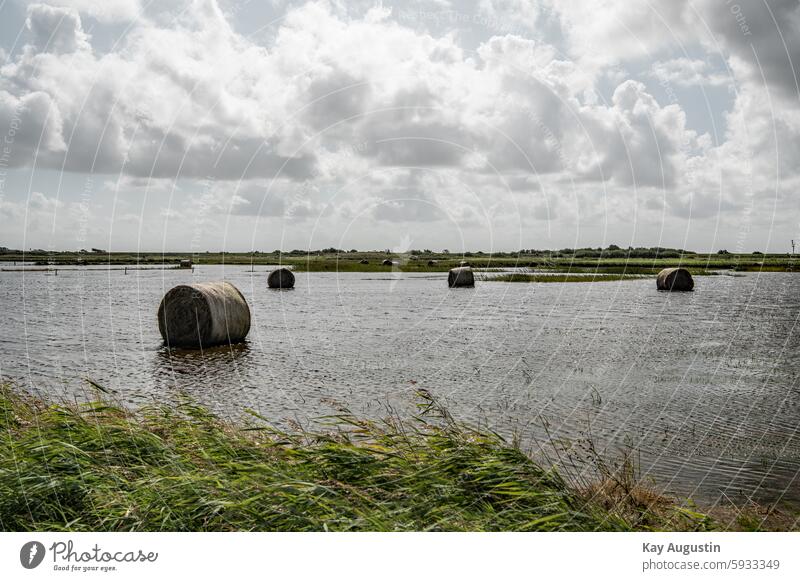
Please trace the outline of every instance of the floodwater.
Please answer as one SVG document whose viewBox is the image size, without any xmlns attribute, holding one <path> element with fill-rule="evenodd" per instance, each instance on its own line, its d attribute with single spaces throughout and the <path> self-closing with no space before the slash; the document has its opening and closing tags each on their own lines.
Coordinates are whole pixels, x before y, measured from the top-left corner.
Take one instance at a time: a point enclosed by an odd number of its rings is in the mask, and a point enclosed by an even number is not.
<svg viewBox="0 0 800 581">
<path fill-rule="evenodd" d="M 387 403 L 410 413 L 416 388 L 425 388 L 445 402 L 455 417 L 487 426 L 505 435 L 515 434 L 532 453 L 557 458 L 556 448 L 573 444 L 572 454 L 585 461 L 588 440 L 607 459 L 631 449 L 643 478 L 665 492 L 708 502 L 800 502 L 800 295 L 797 275 L 778 273 L 698 277 L 693 293 L 657 293 L 653 279 L 589 283 L 478 283 L 475 289 L 447 289 L 446 275 L 404 275 L 388 273 L 299 273 L 294 291 L 271 291 L 266 288 L 267 269 L 238 266 L 201 266 L 194 270 L 59 269 L 58 274 L 39 272 L 0 272 L 0 307 L 4 316 L 0 344 L 0 374 L 35 392 L 79 397 L 87 392 L 85 377 L 115 391 L 120 399 L 131 404 L 172 401 L 178 393 L 186 393 L 226 415 L 237 417 L 248 407 L 281 426 L 292 420 L 304 423 L 331 412 L 336 401 L 360 414 L 381 415 Z M 162 346 L 155 315 L 161 296 L 175 284 L 224 279 L 238 286 L 252 307 L 253 323 L 247 342 L 235 348 L 170 352 Z"/>
</svg>

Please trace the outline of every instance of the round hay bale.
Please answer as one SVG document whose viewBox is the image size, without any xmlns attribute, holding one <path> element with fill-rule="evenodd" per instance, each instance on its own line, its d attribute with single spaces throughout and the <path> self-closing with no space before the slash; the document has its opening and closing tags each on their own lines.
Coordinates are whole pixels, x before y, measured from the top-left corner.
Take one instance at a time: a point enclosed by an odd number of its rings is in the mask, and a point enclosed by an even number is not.
<svg viewBox="0 0 800 581">
<path fill-rule="evenodd" d="M 290 289 L 294 287 L 295 281 L 295 276 L 289 269 L 283 268 L 275 269 L 269 274 L 267 283 L 268 283 L 269 288 L 286 289 Z"/>
<path fill-rule="evenodd" d="M 177 286 L 168 291 L 162 300 L 158 310 L 158 322 L 160 332 L 166 344 L 173 347 L 199 348 L 222 344 L 236 343 L 244 340 L 249 331 L 251 318 L 249 306 L 240 291 L 229 282 L 212 282 Z"/>
<path fill-rule="evenodd" d="M 448 280 L 448 286 L 452 288 L 455 287 L 474 287 L 474 276 L 471 267 L 457 267 L 459 268 L 454 268 L 449 271 Z"/>
<path fill-rule="evenodd" d="M 382 265 L 385 266 L 391 266 L 394 264 L 392 260 L 386 259 L 382 261 Z"/>
<path fill-rule="evenodd" d="M 436 266 L 438 263 L 438 261 L 434 260 L 429 260 L 427 264 L 429 266 Z"/>
<path fill-rule="evenodd" d="M 693 290 L 694 284 L 693 279 L 689 271 L 683 268 L 668 268 L 662 270 L 657 277 L 657 289 L 669 291 L 689 291 Z"/>
<path fill-rule="evenodd" d="M 369 264 L 369 261 L 366 259 L 362 259 L 358 262 L 361 264 Z"/>
</svg>

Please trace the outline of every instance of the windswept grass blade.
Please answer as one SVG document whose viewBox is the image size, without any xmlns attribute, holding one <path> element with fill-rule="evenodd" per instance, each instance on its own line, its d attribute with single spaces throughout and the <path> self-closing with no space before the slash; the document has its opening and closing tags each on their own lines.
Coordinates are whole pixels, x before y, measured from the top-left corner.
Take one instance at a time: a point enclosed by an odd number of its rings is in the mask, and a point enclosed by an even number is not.
<svg viewBox="0 0 800 581">
<path fill-rule="evenodd" d="M 706 530 L 716 528 L 713 520 L 698 512 L 642 497 L 632 485 L 625 493 L 639 503 L 627 502 L 618 483 L 584 490 L 568 483 L 555 470 L 543 468 L 496 434 L 462 425 L 427 391 L 418 392 L 419 414 L 407 422 L 393 416 L 381 422 L 361 419 L 347 412 L 328 417 L 330 431 L 302 430 L 288 432 L 255 424 L 234 425 L 217 418 L 208 410 L 185 398 L 173 405 L 150 406 L 133 412 L 104 399 L 87 404 L 53 404 L 0 384 L 0 530 L 137 531 L 355 531 L 359 530 L 566 531 L 679 529 Z"/>
</svg>

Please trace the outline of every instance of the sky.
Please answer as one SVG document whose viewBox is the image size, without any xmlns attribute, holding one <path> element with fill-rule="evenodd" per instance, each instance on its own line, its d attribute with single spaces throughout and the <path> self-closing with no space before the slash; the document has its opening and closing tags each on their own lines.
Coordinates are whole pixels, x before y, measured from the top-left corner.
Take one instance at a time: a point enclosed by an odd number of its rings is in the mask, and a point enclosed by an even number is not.
<svg viewBox="0 0 800 581">
<path fill-rule="evenodd" d="M 116 251 L 262 251 L 323 248 L 411 250 L 496 251 L 618 245 L 681 247 L 703 252 L 790 251 L 790 239 L 800 239 L 800 35 L 799 0 L 426 0 L 402 2 L 331 1 L 135 0 L 0 0 L 0 246 L 62 250 L 98 248 Z"/>
</svg>

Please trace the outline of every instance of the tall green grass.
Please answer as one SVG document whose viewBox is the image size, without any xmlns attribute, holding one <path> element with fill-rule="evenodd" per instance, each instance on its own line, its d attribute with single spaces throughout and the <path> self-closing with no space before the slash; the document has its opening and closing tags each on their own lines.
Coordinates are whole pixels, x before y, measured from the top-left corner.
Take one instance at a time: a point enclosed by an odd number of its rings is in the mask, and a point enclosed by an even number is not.
<svg viewBox="0 0 800 581">
<path fill-rule="evenodd" d="M 606 274 L 602 273 L 586 274 L 579 274 L 557 273 L 550 274 L 532 273 L 511 273 L 494 276 L 481 275 L 480 280 L 491 282 L 512 282 L 535 283 L 556 283 L 581 282 L 618 281 L 644 278 L 640 275 L 622 274 Z"/>
<path fill-rule="evenodd" d="M 712 526 L 706 516 L 671 509 L 668 517 L 656 515 L 649 506 L 612 501 L 613 495 L 571 487 L 555 470 L 543 468 L 498 435 L 459 424 L 425 392 L 419 392 L 419 414 L 406 422 L 391 416 L 382 421 L 363 420 L 345 411 L 327 419 L 329 424 L 319 431 L 273 429 L 257 416 L 239 426 L 223 421 L 202 407 L 184 398 L 173 405 L 155 405 L 132 412 L 104 399 L 84 404 L 55 404 L 0 385 L 0 528 L 6 530 L 135 531 L 366 531 L 581 531 L 668 528 L 698 529 Z"/>
<path fill-rule="evenodd" d="M 566 251 L 511 253 L 427 253 L 418 255 L 412 260 L 412 254 L 374 251 L 362 252 L 298 251 L 280 253 L 274 252 L 258 253 L 206 252 L 142 253 L 120 252 L 104 253 L 50 252 L 43 250 L 24 252 L 5 249 L 0 252 L 0 263 L 30 261 L 52 266 L 86 264 L 121 265 L 176 265 L 181 259 L 192 258 L 196 266 L 215 264 L 248 265 L 254 268 L 279 264 L 291 267 L 298 271 L 321 272 L 377 272 L 394 270 L 405 272 L 442 272 L 459 265 L 462 260 L 468 261 L 476 268 L 500 268 L 521 267 L 554 269 L 564 272 L 576 272 L 584 270 L 596 270 L 604 272 L 649 273 L 655 274 L 664 267 L 679 266 L 690 269 L 693 273 L 717 269 L 760 272 L 798 272 L 798 265 L 795 257 L 785 254 L 700 254 L 690 253 L 671 255 L 661 254 L 648 258 L 632 253 L 631 257 L 606 255 L 601 257 Z M 400 262 L 397 267 L 383 267 L 380 262 L 388 258 Z M 435 265 L 428 266 L 428 260 L 436 260 Z M 362 259 L 368 260 L 368 264 L 359 264 Z"/>
</svg>

